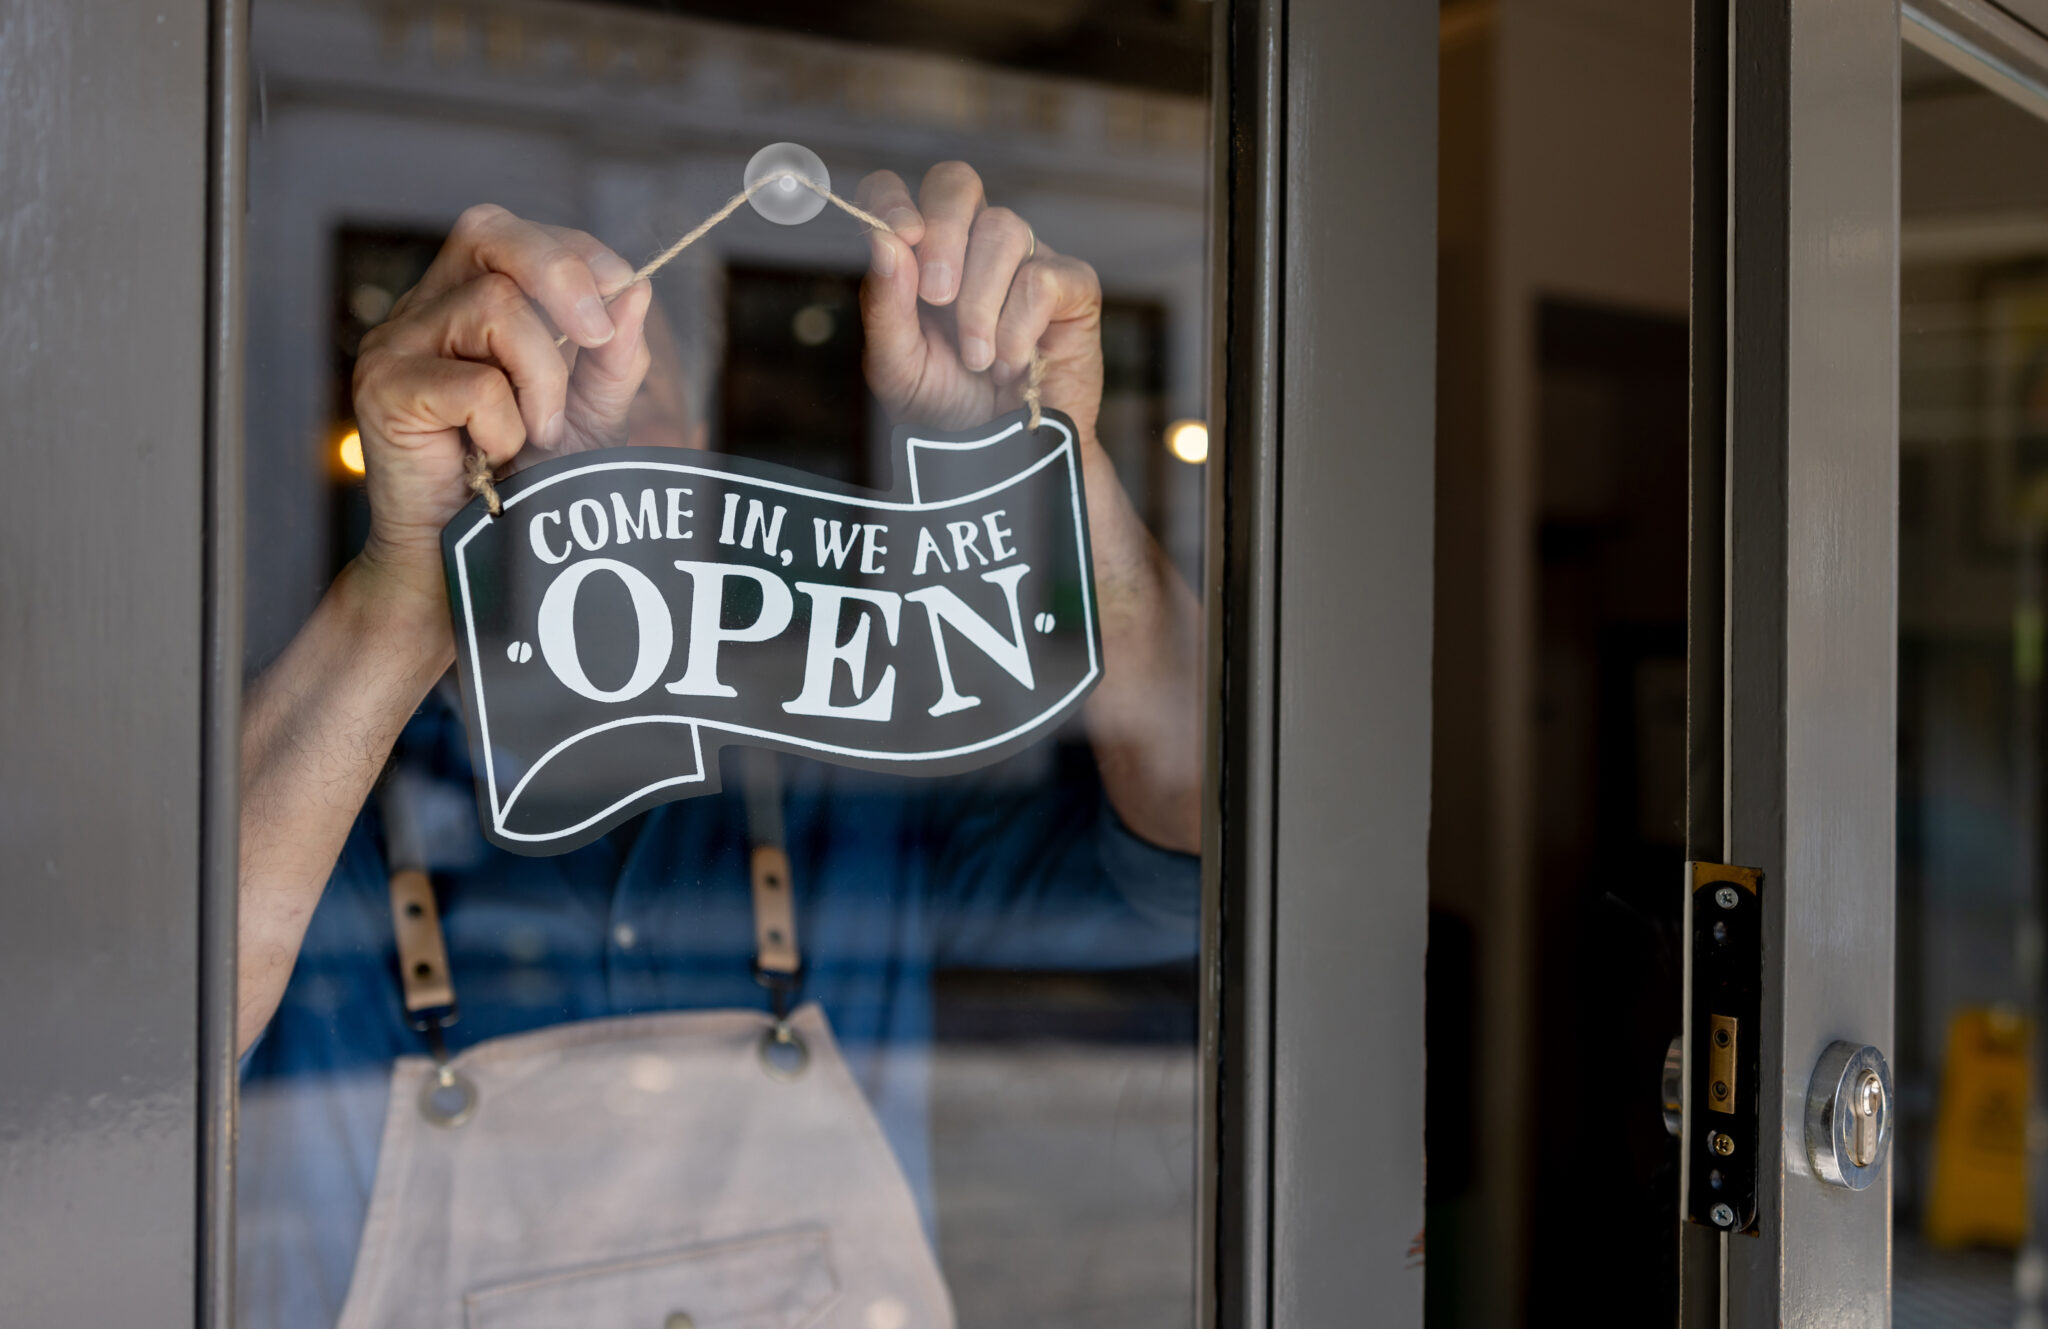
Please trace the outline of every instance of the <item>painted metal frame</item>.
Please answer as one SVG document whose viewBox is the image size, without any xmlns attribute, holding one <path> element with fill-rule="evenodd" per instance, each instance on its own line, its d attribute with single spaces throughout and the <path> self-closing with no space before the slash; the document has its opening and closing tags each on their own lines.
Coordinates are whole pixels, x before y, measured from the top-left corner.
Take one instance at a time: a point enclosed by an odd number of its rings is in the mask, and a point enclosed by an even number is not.
<svg viewBox="0 0 2048 1329">
<path fill-rule="evenodd" d="M 1206 1326 L 1420 1325 L 1422 1316 L 1423 963 L 1426 945 L 1434 471 L 1435 240 L 1438 6 L 1425 0 L 1239 0 L 1218 16 L 1217 296 L 1211 380 L 1225 448 L 1212 470 L 1210 559 L 1211 793 L 1205 1088 L 1215 1106 L 1205 1151 L 1219 1169 L 1204 1196 Z"/>
<path fill-rule="evenodd" d="M 202 701 L 199 1004 L 199 1293 L 194 1322 L 202 1329 L 232 1329 L 235 1322 L 235 1151 L 237 1103 L 237 928 L 239 881 L 240 747 L 245 609 L 243 590 L 245 344 L 243 273 L 249 97 L 249 0 L 211 0 L 208 223 L 204 602 L 202 629 L 206 663 Z"/>
<path fill-rule="evenodd" d="M 2048 37 L 1988 0 L 1904 0 L 1901 16 L 1901 39 L 2038 117 L 2048 118 Z M 2048 5 L 2041 5 L 2039 17 L 2048 22 Z"/>
<path fill-rule="evenodd" d="M 207 1316 L 227 1236 L 232 1046 L 221 1039 L 232 957 L 232 885 L 238 552 L 238 348 L 232 290 L 240 160 L 221 102 L 222 71 L 239 66 L 240 20 L 199 0 L 172 0 L 143 20 L 103 5 L 40 2 L 10 7 L 0 42 L 0 193 L 10 204 L 0 228 L 0 396 L 9 417 L 0 441 L 10 503 L 0 526 L 0 805 L 0 848 L 9 870 L 0 889 L 0 1003 L 9 1014 L 0 1085 L 0 1295 L 10 1327 L 196 1322 Z"/>
<path fill-rule="evenodd" d="M 1817 1179 L 1805 1148 L 1805 1095 L 1814 1064 L 1834 1039 L 1889 1046 L 1893 1024 L 1893 905 L 1896 613 L 1899 10 L 1897 0 L 1697 0 L 1695 118 L 1695 334 L 1690 854 L 1762 868 L 1766 877 L 1761 1091 L 1765 1117 L 1759 1237 L 1686 1234 L 1682 1322 L 1686 1326 L 1888 1324 L 1890 1308 L 1890 1179 L 1857 1193 Z"/>
</svg>

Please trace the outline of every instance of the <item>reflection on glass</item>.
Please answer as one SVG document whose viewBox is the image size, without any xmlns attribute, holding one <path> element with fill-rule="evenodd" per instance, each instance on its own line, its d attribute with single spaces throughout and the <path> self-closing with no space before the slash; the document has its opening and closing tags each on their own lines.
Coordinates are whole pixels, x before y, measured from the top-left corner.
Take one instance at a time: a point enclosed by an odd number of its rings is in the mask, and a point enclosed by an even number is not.
<svg viewBox="0 0 2048 1329">
<path fill-rule="evenodd" d="M 912 50 L 889 5 L 816 38 L 761 13 L 743 28 L 649 10 L 539 2 L 394 9 L 368 0 L 258 0 L 250 230 L 249 543 L 241 975 L 240 1322 L 254 1326 L 388 1325 L 1181 1325 L 1191 1318 L 1200 750 L 1201 363 L 1207 116 L 1200 83 L 1208 15 L 1122 5 L 1042 21 L 963 4 Z M 538 458 L 621 444 L 764 458 L 840 485 L 887 488 L 898 425 L 965 430 L 1016 406 L 1032 345 L 1046 357 L 1045 399 L 1079 426 L 1105 677 L 1061 731 L 989 768 L 935 780 L 866 773 L 786 753 L 726 749 L 718 794 L 666 804 L 565 855 L 519 858 L 483 840 L 440 580 L 439 528 L 464 504 L 467 448 L 510 473 Z M 838 211 L 782 226 L 744 207 L 645 288 L 623 276 L 727 201 L 757 150 L 783 141 L 815 149 L 839 191 L 890 221 L 896 236 L 869 235 Z M 1138 86 L 1071 77 L 1089 62 L 1046 55 L 1127 37 L 1155 53 Z"/>
<path fill-rule="evenodd" d="M 1895 1323 L 1904 1326 L 2013 1325 L 2018 1311 L 2016 1254 L 2028 1243 L 2028 1063 L 2040 999 L 2042 767 L 2042 583 L 2048 515 L 2048 126 L 1908 48 L 1902 133 L 1901 321 L 1898 1071 L 1902 1118 L 1897 1134 Z"/>
</svg>

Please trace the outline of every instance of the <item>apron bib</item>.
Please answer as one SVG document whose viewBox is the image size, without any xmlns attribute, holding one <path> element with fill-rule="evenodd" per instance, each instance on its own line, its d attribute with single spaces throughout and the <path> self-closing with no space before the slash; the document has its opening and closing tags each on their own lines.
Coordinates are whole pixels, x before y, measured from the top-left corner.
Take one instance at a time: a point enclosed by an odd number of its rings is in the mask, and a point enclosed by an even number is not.
<svg viewBox="0 0 2048 1329">
<path fill-rule="evenodd" d="M 448 1064 L 473 1087 L 475 1109 L 459 1126 L 437 1124 L 421 1106 L 441 1078 L 430 1057 L 405 1057 L 395 1062 L 376 1181 L 340 1329 L 916 1329 L 952 1329 L 953 1311 L 908 1185 L 819 1008 L 806 1003 L 788 1021 L 809 1059 L 792 1078 L 763 1061 L 773 1019 L 749 1010 L 661 1014 L 570 1024 L 478 1044 Z"/>
<path fill-rule="evenodd" d="M 407 846 L 405 817 L 386 799 L 393 913 L 406 1006 L 434 1054 L 394 1062 L 375 1183 L 339 1329 L 953 1329 L 954 1313 L 909 1186 L 819 1007 L 789 1005 L 802 982 L 773 754 L 747 752 L 757 975 L 773 997 L 774 1014 L 741 1010 L 667 1013 L 578 1022 L 487 1041 L 447 1058 L 439 1030 L 455 1019 L 455 993 L 430 885 Z"/>
</svg>

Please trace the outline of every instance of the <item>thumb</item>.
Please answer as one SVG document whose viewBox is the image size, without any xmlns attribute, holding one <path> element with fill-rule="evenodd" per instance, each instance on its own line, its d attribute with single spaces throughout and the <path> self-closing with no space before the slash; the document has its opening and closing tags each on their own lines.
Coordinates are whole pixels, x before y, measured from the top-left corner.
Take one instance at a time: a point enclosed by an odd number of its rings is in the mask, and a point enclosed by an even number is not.
<svg viewBox="0 0 2048 1329">
<path fill-rule="evenodd" d="M 603 446 L 624 440 L 630 409 L 652 362 L 644 330 L 652 300 L 652 284 L 642 280 L 625 289 L 607 308 L 616 334 L 601 346 L 578 351 L 570 383 L 567 423 L 572 434 L 585 440 L 585 446 Z"/>
<path fill-rule="evenodd" d="M 864 368 L 871 389 L 884 403 L 899 404 L 907 400 L 923 376 L 928 351 L 918 312 L 918 266 L 910 246 L 894 233 L 875 231 L 869 234 L 872 258 L 870 268 L 861 288 L 861 312 L 865 337 Z"/>
</svg>

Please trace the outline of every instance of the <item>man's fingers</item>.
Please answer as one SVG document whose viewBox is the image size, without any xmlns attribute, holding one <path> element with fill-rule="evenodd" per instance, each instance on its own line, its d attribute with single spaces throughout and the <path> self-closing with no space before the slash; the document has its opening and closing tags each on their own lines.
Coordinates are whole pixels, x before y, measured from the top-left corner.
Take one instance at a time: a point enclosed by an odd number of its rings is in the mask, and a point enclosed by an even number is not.
<svg viewBox="0 0 2048 1329">
<path fill-rule="evenodd" d="M 977 173 L 963 162 L 946 162 L 933 167 L 924 177 L 919 194 L 919 210 L 924 220 L 924 233 L 916 245 L 920 270 L 920 295 L 928 304 L 941 305 L 949 303 L 958 295 L 971 228 L 984 203 L 983 183 Z"/>
<path fill-rule="evenodd" d="M 551 333 L 513 278 L 489 271 L 437 302 L 446 312 L 437 350 L 450 357 L 499 365 L 513 387 L 527 437 L 549 447 L 557 443 L 563 430 L 569 373 Z M 420 311 L 424 318 L 442 312 L 439 308 Z"/>
<path fill-rule="evenodd" d="M 961 360 L 967 370 L 979 372 L 989 369 L 995 360 L 994 341 L 998 320 L 1017 272 L 1032 247 L 1032 232 L 1022 218 L 1007 208 L 990 207 L 973 220 L 955 312 Z"/>
<path fill-rule="evenodd" d="M 865 374 L 872 389 L 883 402 L 896 403 L 907 400 L 924 375 L 928 350 L 918 310 L 918 270 L 913 249 L 896 235 L 870 232 L 871 266 L 861 288 Z"/>
<path fill-rule="evenodd" d="M 872 173 L 863 179 L 856 191 L 855 202 L 865 211 L 880 218 L 908 244 L 915 245 L 923 238 L 924 220 L 913 201 L 908 187 L 899 175 L 892 171 L 883 170 Z"/>
<path fill-rule="evenodd" d="M 653 296 L 651 284 L 644 281 L 630 285 L 615 297 L 609 309 L 618 334 L 603 346 L 579 353 L 569 392 L 568 421 L 570 433 L 586 446 L 601 446 L 626 440 L 630 412 L 650 367 L 650 353 L 645 327 Z M 549 442 L 548 447 L 559 446 L 560 438 Z"/>
<path fill-rule="evenodd" d="M 575 228 L 541 225 L 545 230 L 589 266 L 601 296 L 608 301 L 616 301 L 621 291 L 632 281 L 635 270 L 631 264 L 597 238 Z"/>
<path fill-rule="evenodd" d="M 488 271 L 510 276 L 545 312 L 558 328 L 580 346 L 595 347 L 609 340 L 615 331 L 605 309 L 599 282 L 583 252 L 582 241 L 572 244 L 551 228 L 527 221 L 496 205 L 479 205 L 464 212 L 414 294 L 401 304 L 407 308 L 416 300 L 437 297 Z"/>
<path fill-rule="evenodd" d="M 1101 297 L 1098 277 L 1088 264 L 1050 253 L 1042 244 L 1036 256 L 1019 269 L 1000 317 L 995 334 L 995 377 L 1006 384 L 1024 375 L 1034 349 L 1052 323 L 1099 316 Z"/>
<path fill-rule="evenodd" d="M 386 441 L 399 448 L 414 448 L 437 441 L 457 430 L 466 430 L 473 444 L 495 468 L 507 464 L 525 444 L 526 432 L 510 380 L 496 367 L 478 362 L 450 359 L 423 352 L 393 352 L 392 361 L 375 372 L 380 384 L 373 412 L 365 411 L 365 421 Z"/>
</svg>

